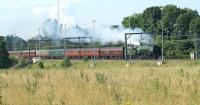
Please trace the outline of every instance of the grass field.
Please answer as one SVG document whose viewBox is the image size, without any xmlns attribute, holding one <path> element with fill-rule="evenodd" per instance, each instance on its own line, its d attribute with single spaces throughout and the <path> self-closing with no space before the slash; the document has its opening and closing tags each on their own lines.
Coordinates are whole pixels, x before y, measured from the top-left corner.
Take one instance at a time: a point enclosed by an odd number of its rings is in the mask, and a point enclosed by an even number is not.
<svg viewBox="0 0 200 105">
<path fill-rule="evenodd" d="M 104 61 L 96 63 L 95 67 L 90 67 L 91 62 L 73 62 L 72 67 L 68 68 L 62 68 L 60 65 L 60 61 L 45 61 L 44 63 L 45 69 L 39 69 L 36 64 L 30 67 L 22 69 L 18 69 L 0 70 L 0 105 L 200 105 L 200 62 L 196 61 L 182 60 L 184 61 L 176 60 L 172 60 L 167 62 L 161 66 L 156 66 L 156 61 L 134 61 L 131 65 L 127 66 L 128 63 L 124 61 Z"/>
</svg>

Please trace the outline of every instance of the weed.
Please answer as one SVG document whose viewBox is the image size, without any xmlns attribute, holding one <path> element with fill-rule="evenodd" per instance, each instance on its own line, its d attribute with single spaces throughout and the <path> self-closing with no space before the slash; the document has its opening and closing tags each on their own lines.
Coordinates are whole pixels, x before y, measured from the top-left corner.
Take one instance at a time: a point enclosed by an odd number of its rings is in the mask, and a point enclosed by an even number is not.
<svg viewBox="0 0 200 105">
<path fill-rule="evenodd" d="M 153 81 L 153 86 L 155 90 L 159 90 L 160 88 L 160 83 L 158 78 L 155 78 Z"/>
<path fill-rule="evenodd" d="M 83 80 L 84 78 L 84 72 L 82 70 L 80 73 L 80 76 Z"/>
<path fill-rule="evenodd" d="M 164 96 L 167 97 L 169 93 L 168 87 L 167 86 L 163 84 L 163 86 Z"/>
<path fill-rule="evenodd" d="M 3 90 L 4 89 L 8 87 L 8 84 L 6 80 L 4 78 L 3 80 L 3 76 L 2 78 L 0 74 L 0 86 Z"/>
<path fill-rule="evenodd" d="M 0 105 L 3 105 L 3 100 L 2 91 L 2 87 L 0 85 Z"/>
<path fill-rule="evenodd" d="M 63 99 L 61 100 L 60 101 L 61 105 L 66 105 L 65 101 Z"/>
<path fill-rule="evenodd" d="M 107 78 L 107 76 L 103 73 L 97 73 L 95 74 L 96 78 L 96 81 L 100 84 L 104 84 L 106 82 Z"/>
<path fill-rule="evenodd" d="M 169 76 L 168 81 L 169 86 L 171 86 L 171 78 Z"/>
<path fill-rule="evenodd" d="M 65 57 L 62 62 L 61 65 L 63 67 L 67 67 L 67 68 L 71 66 L 70 58 L 69 57 Z"/>
<path fill-rule="evenodd" d="M 54 100 L 54 88 L 52 84 L 51 87 L 50 86 L 49 91 L 47 97 L 48 105 L 53 105 L 53 100 L 54 102 L 53 98 Z"/>
<path fill-rule="evenodd" d="M 116 103 L 117 105 L 121 105 L 123 101 L 123 97 L 120 93 L 117 88 L 113 87 L 111 89 L 111 93 L 113 97 L 113 99 Z"/>
<path fill-rule="evenodd" d="M 180 88 L 182 85 L 183 80 L 181 78 L 179 81 Z"/>
<path fill-rule="evenodd" d="M 189 80 L 190 78 L 190 73 L 188 71 L 186 74 L 186 79 Z"/>
<path fill-rule="evenodd" d="M 82 71 L 80 73 L 81 80 L 82 79 L 88 82 L 89 80 L 88 74 Z"/>
<path fill-rule="evenodd" d="M 41 60 L 38 64 L 38 66 L 40 69 L 44 69 L 44 64 Z"/>
<path fill-rule="evenodd" d="M 194 61 L 193 64 L 197 66 L 198 65 L 200 64 L 200 61 Z"/>
<path fill-rule="evenodd" d="M 33 78 L 37 80 L 44 77 L 44 73 L 42 71 L 34 70 L 33 69 L 32 76 L 35 77 Z"/>
<path fill-rule="evenodd" d="M 0 105 L 3 105 L 3 96 L 0 95 Z"/>
<path fill-rule="evenodd" d="M 52 65 L 53 68 L 57 67 L 57 65 L 58 64 L 54 63 Z"/>
<path fill-rule="evenodd" d="M 194 89 L 193 89 L 191 93 L 190 91 L 191 103 L 193 105 L 199 105 L 198 102 L 198 98 L 199 100 L 198 96 L 199 98 L 198 93 L 198 88 L 197 90 L 198 86 L 198 83 L 195 81 L 193 81 Z"/>
<path fill-rule="evenodd" d="M 200 68 L 198 71 L 198 77 L 200 77 Z"/>
<path fill-rule="evenodd" d="M 182 67 L 178 72 L 179 76 L 184 77 L 184 71 Z"/>
<path fill-rule="evenodd" d="M 198 83 L 195 81 L 193 81 L 194 87 L 194 92 L 195 96 L 198 96 Z"/>
<path fill-rule="evenodd" d="M 83 57 L 83 61 L 86 62 L 88 62 L 89 58 L 88 60 L 88 57 L 84 56 L 86 57 Z"/>
<path fill-rule="evenodd" d="M 35 94 L 35 93 L 37 89 L 38 81 L 34 80 L 30 81 L 32 80 L 26 80 L 25 84 L 25 88 L 27 92 L 28 93 Z"/>
<path fill-rule="evenodd" d="M 27 60 L 23 58 L 20 58 L 18 61 L 18 68 L 25 68 L 25 67 L 29 65 L 27 64 L 29 64 Z"/>
</svg>

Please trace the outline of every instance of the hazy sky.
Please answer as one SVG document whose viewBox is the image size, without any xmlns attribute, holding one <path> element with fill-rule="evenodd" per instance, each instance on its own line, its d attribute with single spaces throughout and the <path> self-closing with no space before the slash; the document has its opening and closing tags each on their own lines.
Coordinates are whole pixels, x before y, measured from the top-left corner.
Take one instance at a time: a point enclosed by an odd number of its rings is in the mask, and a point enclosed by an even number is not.
<svg viewBox="0 0 200 105">
<path fill-rule="evenodd" d="M 163 6 L 167 4 L 174 4 L 182 8 L 188 7 L 199 11 L 200 13 L 200 5 L 199 7 L 200 1 L 198 0 L 60 0 L 60 15 L 61 23 L 65 24 L 79 24 L 83 26 L 87 26 L 91 25 L 91 22 L 94 18 L 97 22 L 96 25 L 104 25 L 121 24 L 123 17 L 130 15 L 134 13 L 142 12 L 146 8 L 152 6 Z M 6 35 L 11 33 L 15 33 L 20 36 L 26 38 L 36 35 L 38 32 L 38 28 L 42 26 L 43 21 L 49 18 L 57 18 L 57 0 L 0 0 L 0 35 Z"/>
</svg>

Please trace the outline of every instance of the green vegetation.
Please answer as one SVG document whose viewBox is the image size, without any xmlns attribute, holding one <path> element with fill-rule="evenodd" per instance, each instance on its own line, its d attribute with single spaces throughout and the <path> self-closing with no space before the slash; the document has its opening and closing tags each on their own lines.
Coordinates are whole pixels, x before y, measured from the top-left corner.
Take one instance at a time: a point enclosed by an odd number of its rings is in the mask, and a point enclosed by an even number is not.
<svg viewBox="0 0 200 105">
<path fill-rule="evenodd" d="M 18 58 L 17 62 L 18 62 L 17 68 L 23 68 L 27 66 L 28 65 L 28 61 L 26 59 L 22 58 Z"/>
<path fill-rule="evenodd" d="M 195 37 L 197 37 L 197 41 L 199 41 L 200 33 L 200 17 L 197 11 L 187 8 L 178 8 L 177 6 L 173 5 L 167 5 L 163 7 L 154 6 L 148 8 L 143 11 L 143 13 L 134 14 L 130 16 L 124 18 L 122 22 L 123 26 L 127 28 L 129 27 L 129 21 L 132 29 L 136 28 L 140 28 L 145 32 L 155 33 L 154 34 L 155 40 L 157 45 L 161 46 L 161 39 L 162 27 L 163 25 L 164 41 L 164 53 L 167 59 L 168 58 L 189 58 L 190 53 L 195 51 L 195 40 L 194 42 Z M 197 44 L 198 47 L 200 44 L 198 43 Z"/>
<path fill-rule="evenodd" d="M 8 35 L 5 37 L 6 47 L 8 51 L 13 51 L 18 50 L 16 51 L 20 50 L 23 50 L 28 49 L 28 44 L 24 39 L 17 36 L 15 36 L 11 34 L 12 35 Z"/>
<path fill-rule="evenodd" d="M 67 67 L 67 68 L 71 66 L 70 58 L 69 57 L 65 57 L 62 62 L 61 65 L 63 67 Z"/>
<path fill-rule="evenodd" d="M 0 36 L 0 69 L 5 68 L 7 68 L 13 65 L 14 61 L 12 61 L 9 57 L 9 55 L 6 48 L 6 44 L 4 40 L 4 39 L 5 38 Z"/>
<path fill-rule="evenodd" d="M 145 105 L 196 105 L 200 102 L 199 95 L 200 87 L 198 83 L 200 82 L 200 73 L 199 69 L 200 65 L 199 61 L 170 60 L 161 66 L 157 66 L 155 61 L 135 61 L 128 67 L 126 66 L 128 62 L 122 61 L 102 61 L 96 62 L 95 68 L 90 67 L 91 62 L 72 62 L 73 65 L 69 67 L 67 71 L 63 68 L 58 66 L 62 61 L 43 61 L 44 65 L 45 65 L 44 69 L 36 68 L 37 64 L 33 64 L 31 68 L 27 68 L 16 70 L 11 69 L 9 70 L 0 71 L 0 103 L 4 105 L 15 105 L 13 104 L 26 105 L 30 104 L 39 105 L 100 105 L 140 105 L 141 103 Z M 53 67 L 50 65 L 54 64 Z"/>
<path fill-rule="evenodd" d="M 44 68 L 44 65 L 42 61 L 39 61 L 38 63 L 38 67 L 42 69 Z"/>
<path fill-rule="evenodd" d="M 85 56 L 82 58 L 84 62 L 87 62 L 89 60 L 87 56 Z"/>
</svg>

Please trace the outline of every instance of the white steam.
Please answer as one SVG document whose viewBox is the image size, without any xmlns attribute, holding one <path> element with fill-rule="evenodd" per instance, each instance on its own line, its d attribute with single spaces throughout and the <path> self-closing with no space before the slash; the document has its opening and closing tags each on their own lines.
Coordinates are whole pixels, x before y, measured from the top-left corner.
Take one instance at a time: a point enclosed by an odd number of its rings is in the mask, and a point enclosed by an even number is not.
<svg viewBox="0 0 200 105">
<path fill-rule="evenodd" d="M 33 8 L 32 13 L 35 18 L 40 18 L 44 17 L 42 18 L 46 17 L 46 19 L 50 19 L 48 18 L 54 19 L 58 19 L 58 4 L 57 2 L 53 4 L 49 6 L 50 5 L 46 6 L 38 6 Z M 75 3 L 79 3 L 80 0 L 60 0 L 59 7 L 60 7 L 59 9 L 60 19 L 59 17 L 59 22 L 63 24 L 67 24 L 70 25 L 75 24 L 74 18 L 69 14 L 70 12 L 69 13 L 70 4 Z"/>
<path fill-rule="evenodd" d="M 110 42 L 115 43 L 119 42 L 120 41 L 124 42 L 125 40 L 125 33 L 128 33 L 129 31 L 132 33 L 143 33 L 143 32 L 140 28 L 136 28 L 133 30 L 126 29 L 122 27 L 121 27 L 117 29 L 111 29 L 110 26 L 102 26 L 96 25 L 94 28 L 94 34 L 93 31 L 93 27 L 86 27 L 74 25 L 72 26 L 68 26 L 66 29 L 66 37 L 82 37 L 89 36 L 94 37 L 92 38 L 96 40 L 94 41 L 99 41 L 102 43 Z M 65 37 L 65 27 L 64 29 L 63 25 L 59 25 L 58 24 L 57 20 L 47 19 L 43 24 L 43 31 L 44 35 L 54 39 L 61 39 Z M 128 40 L 128 44 L 133 45 L 153 45 L 154 41 L 152 35 L 148 34 L 133 34 Z M 57 27 L 59 26 L 59 28 Z"/>
<path fill-rule="evenodd" d="M 65 37 L 65 29 L 64 24 L 67 24 L 66 35 L 68 37 L 75 37 L 90 36 L 99 41 L 103 43 L 110 42 L 116 43 L 119 41 L 123 41 L 123 43 L 125 39 L 124 36 L 126 35 L 124 34 L 129 32 L 129 30 L 122 27 L 121 27 L 118 29 L 111 29 L 110 26 L 103 26 L 98 24 L 98 20 L 94 27 L 94 34 L 93 31 L 92 22 L 88 25 L 90 26 L 82 25 L 80 24 L 79 26 L 75 25 L 78 24 L 70 13 L 69 11 L 70 5 L 76 3 L 78 3 L 82 0 L 60 0 L 60 16 L 59 25 L 57 20 L 58 18 L 58 7 L 57 3 L 54 4 L 50 6 L 43 6 L 35 7 L 32 12 L 33 16 L 37 18 L 38 17 L 46 17 L 45 21 L 42 26 L 43 30 L 43 34 L 46 36 L 50 36 L 48 37 L 56 39 L 61 39 Z M 128 41 L 129 44 L 136 45 L 153 45 L 154 41 L 152 36 L 148 34 L 144 34 L 142 35 L 133 35 Z M 133 30 L 130 30 L 130 32 L 134 33 L 143 32 L 141 29 L 137 28 Z"/>
</svg>

